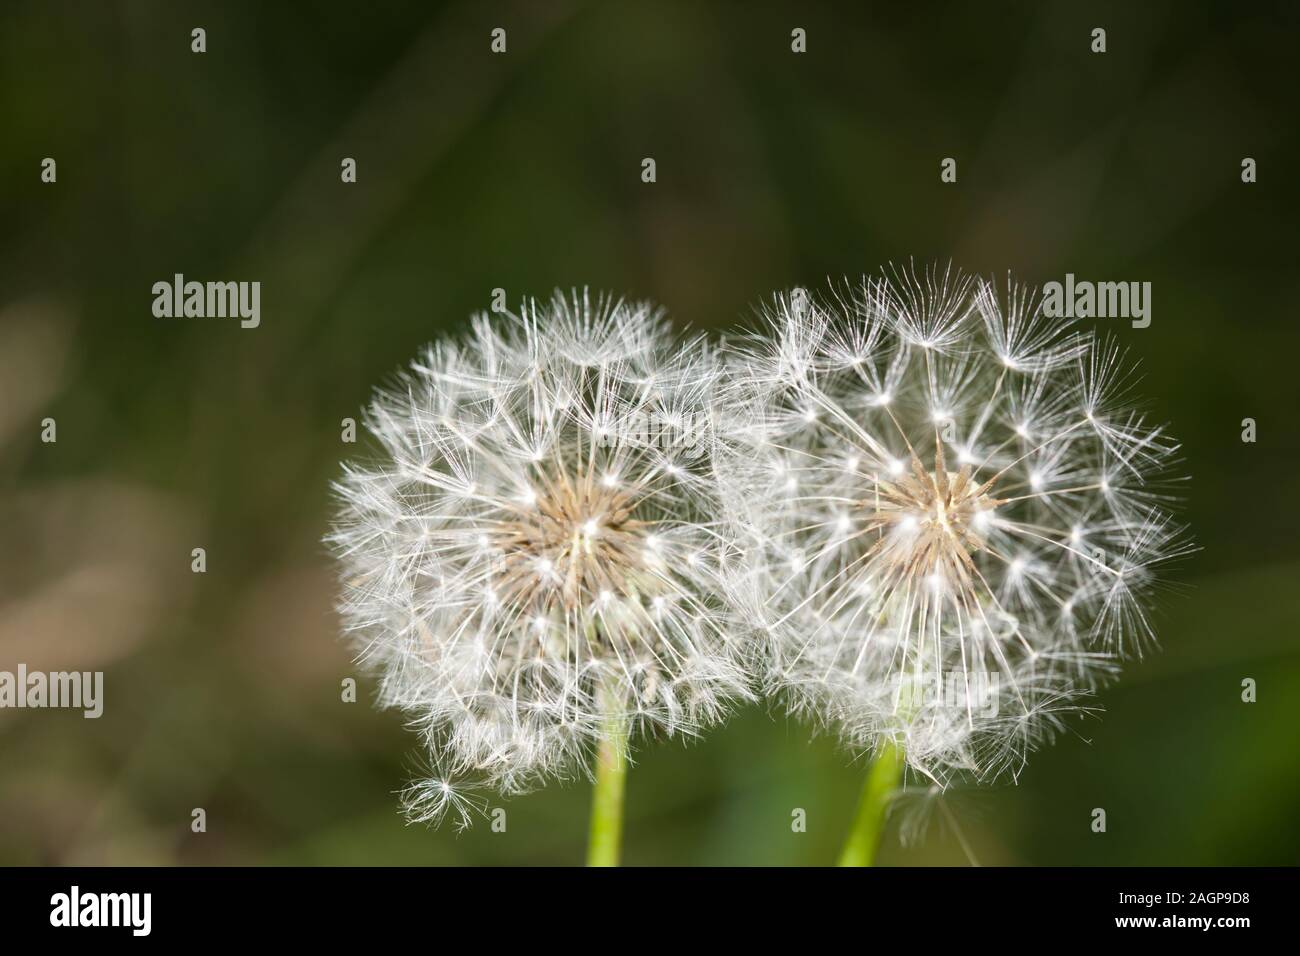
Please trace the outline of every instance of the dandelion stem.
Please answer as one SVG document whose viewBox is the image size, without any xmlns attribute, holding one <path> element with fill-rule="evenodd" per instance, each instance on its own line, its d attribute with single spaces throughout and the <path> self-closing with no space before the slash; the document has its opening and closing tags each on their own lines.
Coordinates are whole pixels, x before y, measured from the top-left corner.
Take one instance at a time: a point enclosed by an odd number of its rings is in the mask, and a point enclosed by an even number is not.
<svg viewBox="0 0 1300 956">
<path fill-rule="evenodd" d="M 844 867 L 863 867 L 872 865 L 878 848 L 889 804 L 900 781 L 904 762 L 902 754 L 892 743 L 886 742 L 876 756 L 866 777 L 852 827 L 839 857 L 838 865 Z"/>
<path fill-rule="evenodd" d="M 597 749 L 595 779 L 589 827 L 587 865 L 591 867 L 611 867 L 619 865 L 620 858 L 624 799 L 627 771 L 627 735 L 625 719 L 611 716 L 606 723 L 606 733 L 602 736 Z"/>
</svg>

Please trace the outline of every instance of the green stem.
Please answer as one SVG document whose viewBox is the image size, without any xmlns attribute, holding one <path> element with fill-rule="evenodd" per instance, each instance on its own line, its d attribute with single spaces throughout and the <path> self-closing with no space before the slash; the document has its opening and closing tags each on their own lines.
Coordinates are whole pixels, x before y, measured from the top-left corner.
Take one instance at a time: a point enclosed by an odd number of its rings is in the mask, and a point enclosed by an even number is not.
<svg viewBox="0 0 1300 956">
<path fill-rule="evenodd" d="M 619 866 L 623 818 L 623 809 L 627 770 L 627 735 L 622 720 L 611 719 L 607 726 L 607 733 L 600 742 L 597 751 L 595 781 L 589 827 L 587 865 L 591 867 L 612 867 Z"/>
<path fill-rule="evenodd" d="M 901 751 L 888 741 L 882 746 L 868 772 L 863 788 L 853 824 L 838 861 L 838 865 L 844 867 L 863 867 L 872 865 L 879 845 L 888 807 L 901 779 L 904 762 Z"/>
</svg>

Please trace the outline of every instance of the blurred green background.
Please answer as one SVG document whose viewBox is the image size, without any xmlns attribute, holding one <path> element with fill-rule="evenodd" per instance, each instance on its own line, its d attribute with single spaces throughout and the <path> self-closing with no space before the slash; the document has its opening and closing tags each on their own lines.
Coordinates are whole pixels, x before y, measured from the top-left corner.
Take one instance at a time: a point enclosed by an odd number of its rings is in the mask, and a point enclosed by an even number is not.
<svg viewBox="0 0 1300 956">
<path fill-rule="evenodd" d="M 1064 277 L 1153 282 L 1151 328 L 1108 322 L 1142 362 L 1151 411 L 1183 439 L 1191 476 L 1185 515 L 1204 551 L 1178 569 L 1161 617 L 1162 652 L 1135 663 L 1101 699 L 1107 711 L 1035 757 L 1016 784 L 904 796 L 881 853 L 886 863 L 1249 864 L 1300 862 L 1300 604 L 1296 272 L 1296 6 L 1228 3 L 1002 4 L 508 3 L 0 2 L 0 668 L 105 670 L 105 716 L 94 722 L 68 711 L 0 711 L 0 863 L 578 863 L 582 857 L 589 788 L 581 781 L 508 801 L 507 833 L 404 827 L 394 795 L 416 766 L 416 741 L 395 714 L 340 701 L 340 680 L 355 673 L 336 631 L 331 563 L 321 543 L 341 456 L 340 421 L 431 337 L 460 329 L 500 286 L 511 299 L 581 284 L 659 300 L 684 324 L 707 329 L 742 321 L 768 292 L 914 257 L 1043 282 Z M 629 782 L 627 863 L 814 864 L 831 862 L 853 808 L 864 765 L 797 723 L 755 707 L 699 742 L 643 747 Z M 262 322 L 153 318 L 151 284 L 180 272 L 190 278 L 262 281 Z M 342 157 L 357 158 L 359 183 L 339 183 Z M 940 183 L 939 161 L 957 158 L 958 184 Z M 490 30 L 507 29 L 508 53 L 489 53 Z M 58 184 L 39 182 L 43 157 L 57 159 Z M 1095 26 L 1108 29 L 1108 53 L 1088 51 Z M 1240 182 L 1244 156 L 1258 160 L 1259 183 Z M 1241 443 L 1242 418 L 1258 419 L 1259 442 Z M 194 546 L 207 548 L 207 574 L 189 572 Z M 57 419 L 58 444 L 39 442 L 44 417 Z M 1092 808 L 1108 810 L 1108 833 L 1090 832 Z M 189 52 L 194 26 L 207 29 L 207 53 Z M 792 28 L 807 30 L 808 53 L 790 52 Z M 193 807 L 207 810 L 208 832 L 190 833 Z M 1240 702 L 1244 677 L 1258 681 L 1258 703 Z M 658 183 L 639 180 L 645 156 L 656 158 Z M 793 809 L 807 811 L 807 833 L 791 832 Z"/>
</svg>

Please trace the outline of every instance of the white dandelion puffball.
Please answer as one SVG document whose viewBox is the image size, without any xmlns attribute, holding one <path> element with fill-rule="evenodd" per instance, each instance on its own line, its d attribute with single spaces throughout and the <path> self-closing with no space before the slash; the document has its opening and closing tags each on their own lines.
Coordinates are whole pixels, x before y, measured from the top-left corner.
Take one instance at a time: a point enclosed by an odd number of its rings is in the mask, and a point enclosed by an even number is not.
<svg viewBox="0 0 1300 956">
<path fill-rule="evenodd" d="M 747 449 L 718 465 L 737 545 L 748 554 L 732 584 L 764 640 L 768 682 L 797 711 L 837 728 L 852 746 L 873 751 L 888 743 L 900 748 L 912 770 L 945 784 L 954 774 L 983 779 L 1017 771 L 1025 754 L 1053 734 L 1125 652 L 1139 651 L 1152 636 L 1145 603 L 1157 566 L 1188 551 L 1161 488 L 1178 446 L 1126 404 L 1130 373 L 1119 350 L 1043 317 L 1035 293 L 1008 280 L 1003 288 L 948 269 L 898 270 L 815 300 L 802 290 L 777 298 L 767 317 L 772 333 L 737 346 L 729 392 L 737 415 L 753 424 Z"/>
<path fill-rule="evenodd" d="M 718 511 L 711 474 L 711 423 L 702 413 L 720 373 L 714 352 L 697 341 L 676 347 L 661 312 L 647 305 L 592 299 L 585 292 L 525 305 L 520 315 L 478 316 L 466 341 L 435 344 L 392 386 L 376 394 L 366 422 L 383 447 L 379 461 L 349 465 L 337 487 L 342 509 L 330 541 L 343 565 L 341 613 L 361 659 L 378 674 L 380 704 L 403 709 L 426 737 L 432 762 L 444 776 L 412 789 L 413 815 L 436 816 L 445 809 L 462 810 L 452 780 L 470 779 L 510 793 L 587 768 L 593 744 L 621 729 L 690 734 L 722 717 L 730 700 L 749 695 L 718 578 L 726 551 L 713 525 Z"/>
</svg>

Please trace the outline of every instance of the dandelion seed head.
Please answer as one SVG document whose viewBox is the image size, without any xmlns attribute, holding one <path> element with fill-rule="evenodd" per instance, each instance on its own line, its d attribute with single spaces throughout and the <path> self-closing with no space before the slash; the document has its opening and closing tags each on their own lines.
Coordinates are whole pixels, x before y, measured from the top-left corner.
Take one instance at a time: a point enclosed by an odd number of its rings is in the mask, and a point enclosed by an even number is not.
<svg viewBox="0 0 1300 956">
<path fill-rule="evenodd" d="M 678 348 L 660 312 L 650 306 L 598 299 L 581 292 L 525 305 L 519 314 L 477 317 L 467 340 L 434 345 L 372 401 L 366 420 L 380 447 L 374 461 L 349 464 L 336 487 L 340 513 L 329 540 L 342 565 L 340 611 L 359 658 L 378 676 L 380 705 L 403 709 L 420 732 L 439 771 L 407 794 L 411 818 L 432 820 L 460 810 L 455 795 L 462 783 L 512 792 L 587 770 L 593 746 L 618 722 L 647 733 L 692 734 L 722 718 L 731 702 L 749 695 L 735 623 L 719 582 L 722 545 L 710 522 L 719 509 L 712 479 L 712 431 L 696 429 L 689 450 L 670 448 L 647 423 L 684 425 L 682 411 L 705 407 L 720 378 L 717 356 L 699 341 Z"/>
<path fill-rule="evenodd" d="M 744 408 L 737 416 L 762 422 L 718 468 L 730 525 L 751 558 L 730 568 L 732 594 L 761 625 L 768 689 L 780 692 L 793 711 L 835 727 L 855 750 L 876 750 L 884 740 L 900 746 L 914 773 L 940 784 L 961 776 L 983 779 L 1017 773 L 1028 752 L 1052 737 L 1124 657 L 1154 640 L 1147 605 L 1161 566 L 1189 551 L 1183 529 L 1171 517 L 1167 481 L 1178 447 L 1131 405 L 1131 371 L 1116 346 L 1044 317 L 1036 292 L 1009 280 L 1003 284 L 966 277 L 949 267 L 918 270 L 908 266 L 815 296 L 799 314 L 783 308 L 779 296 L 766 314 L 772 344 L 755 335 L 738 343 L 729 398 Z M 784 473 L 799 474 L 798 492 L 791 495 Z M 799 414 L 810 406 L 819 410 L 813 422 Z"/>
</svg>

